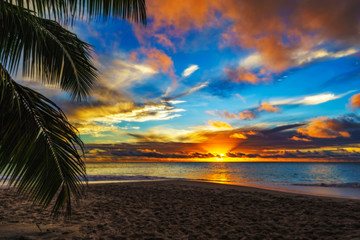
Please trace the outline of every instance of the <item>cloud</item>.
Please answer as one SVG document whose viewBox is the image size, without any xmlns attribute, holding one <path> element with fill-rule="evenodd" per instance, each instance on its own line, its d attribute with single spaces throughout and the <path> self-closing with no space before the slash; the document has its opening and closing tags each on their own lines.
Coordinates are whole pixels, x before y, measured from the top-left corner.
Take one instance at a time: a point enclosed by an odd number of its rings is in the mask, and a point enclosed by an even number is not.
<svg viewBox="0 0 360 240">
<path fill-rule="evenodd" d="M 249 138 L 244 134 L 242 133 L 235 133 L 229 136 L 231 138 L 245 139 Z"/>
<path fill-rule="evenodd" d="M 207 82 L 202 83 L 189 89 L 185 92 L 174 96 L 165 98 L 161 97 L 153 101 L 147 100 L 144 102 L 135 102 L 128 93 L 115 88 L 110 89 L 113 79 L 103 78 L 95 89 L 90 100 L 86 102 L 78 103 L 70 102 L 68 101 L 61 104 L 65 110 L 71 122 L 80 125 L 80 134 L 88 134 L 94 137 L 100 137 L 104 135 L 103 132 L 107 132 L 107 128 L 110 132 L 111 128 L 116 133 L 114 125 L 123 122 L 136 122 L 159 121 L 169 120 L 181 116 L 181 112 L 186 111 L 184 109 L 173 106 L 184 102 L 186 101 L 176 100 L 175 99 L 186 96 L 202 88 L 207 86 Z M 118 127 L 117 130 L 126 130 Z M 104 126 L 103 131 L 101 130 L 101 126 Z"/>
<path fill-rule="evenodd" d="M 269 102 L 270 104 L 275 105 L 281 106 L 286 105 L 316 105 L 324 103 L 330 101 L 334 100 L 339 99 L 355 91 L 349 91 L 347 92 L 342 94 L 336 95 L 333 93 L 322 93 L 314 95 L 303 96 L 299 97 L 288 98 L 275 100 Z"/>
<path fill-rule="evenodd" d="M 316 138 L 333 138 L 342 137 L 347 138 L 352 137 L 347 129 L 349 126 L 349 121 L 345 119 L 331 119 L 328 117 L 319 117 L 314 119 L 304 128 L 301 128 L 296 131 L 304 136 L 306 136 Z"/>
<path fill-rule="evenodd" d="M 296 53 L 294 58 L 296 62 L 297 65 L 300 65 L 311 62 L 317 59 L 326 58 L 339 58 L 347 56 L 354 54 L 358 52 L 358 50 L 353 48 L 348 49 L 335 52 L 329 52 L 325 49 L 321 49 L 310 51 L 301 51 L 301 50 Z"/>
<path fill-rule="evenodd" d="M 114 134 L 124 134 L 124 131 L 120 130 L 120 128 L 116 126 L 112 125 L 105 125 L 99 124 L 92 122 L 83 122 L 81 123 L 76 123 L 75 126 L 82 136 L 83 135 L 90 135 L 94 137 L 103 137 L 107 135 L 109 135 L 109 133 Z"/>
<path fill-rule="evenodd" d="M 236 114 L 232 113 L 230 113 L 227 111 L 223 111 L 221 112 L 217 111 L 218 114 L 222 117 L 228 119 L 240 119 L 240 116 Z M 244 113 L 244 117 L 246 114 L 247 113 Z"/>
<path fill-rule="evenodd" d="M 354 110 L 360 108 L 360 93 L 353 95 L 350 99 L 350 105 Z"/>
<path fill-rule="evenodd" d="M 312 141 L 310 139 L 297 137 L 298 136 L 294 136 L 290 138 L 290 140 L 299 141 L 303 141 L 307 142 Z"/>
<path fill-rule="evenodd" d="M 246 103 L 246 101 L 244 97 L 237 93 L 235 95 L 236 97 L 241 99 L 243 103 Z"/>
<path fill-rule="evenodd" d="M 259 133 L 251 130 L 250 131 L 238 132 L 234 133 L 229 136 L 231 138 L 246 139 L 248 139 L 248 136 L 252 136 L 260 134 Z"/>
<path fill-rule="evenodd" d="M 182 75 L 183 77 L 187 77 L 191 75 L 197 70 L 199 69 L 198 65 L 191 65 L 183 71 Z"/>
<path fill-rule="evenodd" d="M 256 118 L 255 112 L 254 111 L 246 110 L 244 111 L 243 111 L 238 114 L 240 118 L 240 119 L 245 120 L 253 119 Z"/>
<path fill-rule="evenodd" d="M 162 29 L 172 26 L 175 30 L 168 29 L 168 34 L 179 36 L 189 30 L 193 28 L 200 29 L 204 26 L 209 25 L 213 25 L 217 19 L 213 17 L 215 13 L 215 9 L 213 7 L 218 4 L 211 3 L 211 1 L 203 0 L 191 0 L 185 1 L 180 4 L 174 0 L 166 1 L 157 0 L 151 1 L 147 4 L 147 11 L 148 15 L 153 21 L 149 27 L 154 33 Z"/>
<path fill-rule="evenodd" d="M 269 104 L 270 103 L 263 102 L 262 101 L 261 106 L 260 105 L 257 109 L 257 111 L 261 112 L 259 111 L 274 112 L 280 112 L 280 109 L 279 108 L 275 106 L 275 107 Z"/>
<path fill-rule="evenodd" d="M 115 88 L 119 88 L 119 86 L 124 87 L 128 87 L 140 82 L 144 81 L 144 79 L 148 78 L 159 71 L 155 68 L 154 68 L 149 65 L 133 63 L 119 59 L 115 59 L 107 66 L 103 66 L 105 65 L 100 66 L 101 75 L 99 81 L 104 85 L 111 89 Z"/>
<path fill-rule="evenodd" d="M 218 129 L 232 129 L 232 127 L 229 123 L 218 121 L 214 121 L 210 120 L 209 119 L 208 124 L 211 126 Z"/>
<path fill-rule="evenodd" d="M 129 144 L 86 144 L 88 162 L 101 162 L 134 161 L 134 159 L 138 159 L 150 161 L 159 161 L 160 158 L 163 161 L 196 161 L 204 159 L 213 159 L 218 158 L 221 156 L 215 153 L 207 152 L 193 144 L 171 143 L 145 142 L 147 143 Z M 352 161 L 360 161 L 360 151 L 357 149 L 345 148 L 330 149 L 328 150 L 274 150 L 259 152 L 231 151 L 225 153 L 224 161 L 229 160 L 268 161 L 337 161 L 341 160 Z"/>
<path fill-rule="evenodd" d="M 304 64 L 309 63 L 315 60 L 326 58 L 340 58 L 355 54 L 359 51 L 354 48 L 345 49 L 345 50 L 334 51 L 332 52 L 323 48 L 321 49 L 300 49 L 292 54 L 291 58 L 293 62 L 291 66 L 299 66 Z M 254 52 L 246 57 L 240 61 L 239 68 L 247 69 L 249 71 L 259 68 L 264 67 L 264 60 L 262 56 L 259 52 Z"/>
<path fill-rule="evenodd" d="M 166 159 L 171 158 L 175 159 L 200 158 L 210 158 L 215 157 L 213 154 L 209 153 L 192 153 L 188 154 L 170 153 L 164 153 L 158 152 L 155 150 L 119 150 L 115 151 L 112 151 L 112 155 L 120 157 L 144 157 L 149 158 Z"/>
<path fill-rule="evenodd" d="M 257 68 L 263 66 L 263 60 L 261 54 L 257 52 L 254 53 L 249 55 L 240 62 L 240 67 L 243 67 L 247 69 L 252 69 Z"/>
<path fill-rule="evenodd" d="M 355 48 L 348 48 L 359 44 L 359 23 L 360 3 L 356 0 L 339 1 L 335 0 L 327 0 L 309 1 L 297 0 L 293 1 L 281 0 L 268 1 L 264 0 L 256 1 L 247 0 L 239 2 L 238 0 L 209 1 L 205 0 L 188 0 L 180 3 L 176 0 L 169 0 L 165 2 L 161 0 L 152 0 L 147 5 L 148 15 L 151 21 L 148 27 L 149 31 L 145 33 L 151 36 L 160 32 L 174 38 L 183 38 L 186 33 L 192 30 L 203 30 L 210 27 L 215 28 L 228 27 L 221 33 L 222 39 L 221 46 L 230 45 L 252 50 L 255 55 L 244 61 L 247 71 L 259 63 L 270 72 L 281 72 L 291 67 L 325 57 L 337 58 L 349 55 L 355 52 Z M 343 48 L 336 52 L 327 50 L 325 42 Z"/>
<path fill-rule="evenodd" d="M 163 121 L 179 117 L 186 110 L 173 106 L 176 104 L 181 103 L 181 101 L 153 102 L 147 100 L 143 103 L 137 103 L 125 92 L 116 89 L 110 90 L 109 88 L 99 85 L 95 89 L 92 95 L 92 98 L 87 101 L 79 103 L 68 101 L 70 100 L 64 101 L 60 104 L 65 111 L 68 117 L 71 122 L 80 126 L 80 134 L 90 134 L 96 137 L 101 136 L 101 126 L 104 126 L 102 130 L 108 129 L 109 131 L 113 129 L 115 133 L 115 127 L 109 127 L 124 121 L 129 122 Z"/>
<path fill-rule="evenodd" d="M 336 95 L 332 93 L 329 93 L 325 94 L 321 94 L 309 96 L 307 96 L 300 100 L 294 102 L 294 104 L 299 105 L 316 105 L 330 101 L 338 99 L 342 97 L 342 95 L 334 96 Z"/>
<path fill-rule="evenodd" d="M 171 97 L 168 97 L 167 94 L 169 93 L 167 93 L 163 96 L 162 97 L 163 101 L 168 102 L 172 100 L 186 96 L 191 94 L 203 88 L 208 86 L 208 81 L 201 83 L 195 86 L 184 92 Z"/>
<path fill-rule="evenodd" d="M 170 104 L 174 105 L 184 103 L 187 101 L 179 100 L 167 100 L 169 101 L 165 101 L 168 102 Z"/>
<path fill-rule="evenodd" d="M 262 82 L 266 82 L 270 80 L 270 78 L 268 74 L 265 69 L 261 69 L 260 71 L 254 73 L 254 72 L 244 67 L 240 67 L 236 69 L 228 68 L 224 68 L 225 73 L 231 80 L 232 81 L 236 83 L 244 83 L 257 84 Z"/>
<path fill-rule="evenodd" d="M 86 146 L 88 150 L 87 158 L 91 161 L 131 161 L 135 159 L 154 161 L 159 158 L 170 161 L 178 159 L 199 160 L 203 158 L 216 158 L 219 153 L 225 154 L 228 159 L 223 160 L 245 160 L 274 161 L 278 160 L 283 161 L 317 161 L 360 160 L 360 149 L 358 145 L 360 142 L 360 118 L 356 115 L 352 114 L 332 119 L 341 124 L 343 130 L 351 133 L 349 137 L 342 137 L 320 138 L 308 136 L 305 138 L 296 130 L 304 128 L 304 123 L 278 126 L 274 128 L 265 127 L 249 128 L 236 128 L 228 129 L 224 128 L 214 129 L 210 129 L 205 127 L 195 127 L 186 130 L 182 129 L 168 129 L 164 126 L 154 128 L 145 132 L 137 133 L 127 133 L 133 140 L 126 144 L 91 144 Z M 337 130 L 332 125 L 336 126 L 336 124 L 330 123 L 324 123 L 331 128 Z"/>
<path fill-rule="evenodd" d="M 212 115 L 213 116 L 217 116 L 217 114 L 215 112 L 211 111 L 206 111 L 206 113 Z"/>
<path fill-rule="evenodd" d="M 249 55 L 241 61 L 237 68 L 224 68 L 225 74 L 234 82 L 239 83 L 243 83 L 256 84 L 270 82 L 274 75 L 274 70 L 266 66 L 263 57 L 257 52 L 254 53 Z M 347 56 L 354 54 L 358 52 L 358 50 L 353 48 L 348 49 L 335 52 L 330 52 L 325 49 L 311 50 L 300 50 L 294 54 L 291 58 L 293 62 L 292 64 L 283 69 L 284 70 L 289 67 L 296 67 L 313 61 L 318 59 L 329 58 L 339 58 Z"/>
<path fill-rule="evenodd" d="M 175 51 L 175 47 L 174 45 L 165 34 L 154 34 L 155 39 L 156 37 L 157 42 L 163 46 L 167 47 L 173 50 L 174 51 Z"/>
<path fill-rule="evenodd" d="M 174 70 L 174 64 L 171 58 L 161 50 L 154 48 L 146 48 L 142 47 L 137 51 L 135 51 L 130 54 L 131 59 L 136 62 L 140 62 L 141 58 L 143 60 L 143 64 L 150 66 L 151 68 L 161 72 L 168 75 L 172 80 L 174 85 L 176 85 L 176 76 Z"/>
<path fill-rule="evenodd" d="M 89 105 L 78 108 L 69 115 L 70 120 L 75 121 L 87 121 L 100 122 L 104 124 L 110 124 L 119 123 L 123 121 L 134 122 L 139 122 L 166 120 L 181 116 L 179 113 L 186 110 L 177 108 L 176 108 L 168 104 L 147 103 L 145 104 L 137 105 L 131 102 L 121 102 L 114 104 L 105 104 L 94 106 Z"/>
<path fill-rule="evenodd" d="M 131 141 L 136 143 L 141 142 L 187 142 L 182 140 L 184 140 L 184 136 L 191 134 L 191 131 L 183 129 L 177 129 L 161 126 L 157 126 L 147 130 L 146 132 L 140 133 L 128 133 L 128 135 L 135 139 Z M 192 139 L 193 141 L 196 139 Z"/>
<path fill-rule="evenodd" d="M 259 107 L 252 109 L 242 111 L 237 114 L 231 113 L 227 111 L 216 111 L 216 113 L 214 113 L 210 111 L 208 111 L 208 113 L 213 115 L 214 114 L 226 119 L 238 119 L 245 120 L 254 119 L 258 117 L 258 113 L 263 111 L 273 113 L 277 112 L 278 114 L 280 111 L 281 110 L 277 107 L 270 104 L 266 102 L 262 102 Z"/>
</svg>

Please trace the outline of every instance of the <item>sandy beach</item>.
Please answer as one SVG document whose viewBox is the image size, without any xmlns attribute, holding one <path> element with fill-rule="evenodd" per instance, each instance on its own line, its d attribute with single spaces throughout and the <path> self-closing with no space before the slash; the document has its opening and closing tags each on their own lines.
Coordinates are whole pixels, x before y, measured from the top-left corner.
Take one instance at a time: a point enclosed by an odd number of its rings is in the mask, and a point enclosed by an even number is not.
<svg viewBox="0 0 360 240">
<path fill-rule="evenodd" d="M 49 217 L 49 212 L 33 205 L 12 191 L 0 188 L 0 239 L 179 239 L 360 239 L 360 201 L 356 200 L 320 197 L 279 192 L 246 187 L 210 183 L 183 181 L 155 181 L 145 182 L 90 184 L 85 198 L 74 209 L 73 217 L 67 222 L 60 220 L 54 220 Z"/>
</svg>

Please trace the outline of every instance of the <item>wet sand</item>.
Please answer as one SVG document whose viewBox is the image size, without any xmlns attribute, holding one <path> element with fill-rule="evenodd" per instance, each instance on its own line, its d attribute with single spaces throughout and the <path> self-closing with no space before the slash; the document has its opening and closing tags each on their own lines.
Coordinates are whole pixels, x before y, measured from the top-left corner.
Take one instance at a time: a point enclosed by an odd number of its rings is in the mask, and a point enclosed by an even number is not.
<svg viewBox="0 0 360 240">
<path fill-rule="evenodd" d="M 360 239 L 360 201 L 356 200 L 322 197 L 287 193 L 254 188 L 211 183 L 183 181 L 157 181 L 155 182 L 145 182 L 90 184 L 85 198 L 78 206 L 74 206 L 74 212 L 71 220 L 67 222 L 60 220 L 52 220 L 49 216 L 49 212 L 33 205 L 12 191 L 0 188 L 0 239 Z"/>
</svg>

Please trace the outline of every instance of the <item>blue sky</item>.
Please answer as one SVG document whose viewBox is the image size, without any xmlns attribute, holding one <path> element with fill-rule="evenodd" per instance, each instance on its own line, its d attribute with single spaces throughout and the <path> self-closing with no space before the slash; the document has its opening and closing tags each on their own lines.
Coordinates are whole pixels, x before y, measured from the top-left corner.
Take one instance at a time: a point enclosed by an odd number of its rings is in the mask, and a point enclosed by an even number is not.
<svg viewBox="0 0 360 240">
<path fill-rule="evenodd" d="M 148 24 L 146 28 L 126 21 L 94 22 L 78 22 L 71 28 L 80 38 L 93 46 L 94 63 L 100 72 L 98 84 L 94 89 L 92 97 L 81 103 L 72 103 L 62 91 L 39 87 L 41 91 L 49 96 L 63 108 L 71 121 L 79 130 L 82 138 L 88 147 L 91 160 L 112 159 L 116 161 L 154 161 L 221 160 L 225 161 L 302 160 L 358 160 L 360 122 L 356 111 L 360 107 L 359 80 L 359 11 L 351 11 L 360 5 L 357 1 L 259 1 L 202 1 L 148 0 L 147 4 Z"/>
</svg>

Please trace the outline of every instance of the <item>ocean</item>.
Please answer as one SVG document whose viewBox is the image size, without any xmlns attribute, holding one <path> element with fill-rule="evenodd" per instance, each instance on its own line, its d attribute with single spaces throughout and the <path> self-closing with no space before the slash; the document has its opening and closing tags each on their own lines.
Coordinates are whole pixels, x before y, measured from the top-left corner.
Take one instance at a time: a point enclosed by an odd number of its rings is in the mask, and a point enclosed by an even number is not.
<svg viewBox="0 0 360 240">
<path fill-rule="evenodd" d="M 305 162 L 295 162 L 291 163 L 287 162 L 254 162 L 252 163 L 246 162 L 141 162 L 123 162 L 119 163 L 86 163 L 87 171 L 90 182 L 137 181 L 176 179 L 196 180 L 228 184 L 242 185 L 284 191 L 327 196 L 354 198 L 360 199 L 360 163 L 330 162 L 323 163 Z"/>
<path fill-rule="evenodd" d="M 90 181 L 105 180 L 151 180 L 168 178 L 173 179 L 185 179 L 209 181 L 221 183 L 253 184 L 292 185 L 327 186 L 340 187 L 349 187 L 360 188 L 360 163 L 322 163 L 296 162 L 292 163 L 286 162 L 255 162 L 251 163 L 247 162 L 168 162 L 137 162 L 129 163 L 122 162 L 120 163 L 87 163 L 86 166 Z"/>
</svg>

